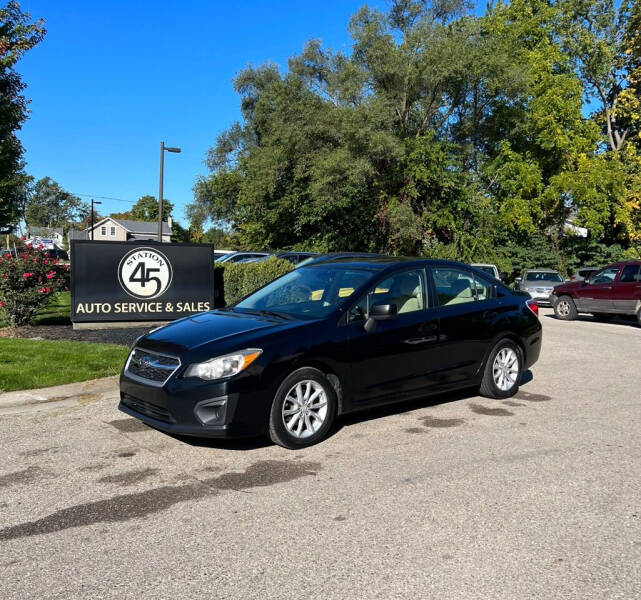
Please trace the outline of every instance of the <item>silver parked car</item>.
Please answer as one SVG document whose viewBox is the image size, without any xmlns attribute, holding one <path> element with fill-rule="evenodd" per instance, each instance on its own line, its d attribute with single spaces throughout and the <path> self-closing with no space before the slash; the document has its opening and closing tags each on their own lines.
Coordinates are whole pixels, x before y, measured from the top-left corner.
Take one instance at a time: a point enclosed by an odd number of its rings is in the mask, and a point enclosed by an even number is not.
<svg viewBox="0 0 641 600">
<path fill-rule="evenodd" d="M 539 303 L 543 302 L 548 303 L 550 302 L 549 298 L 555 286 L 561 284 L 565 281 L 559 272 L 551 269 L 526 269 L 521 278 L 516 278 L 517 289 L 528 292 L 532 298 L 536 299 Z"/>
</svg>

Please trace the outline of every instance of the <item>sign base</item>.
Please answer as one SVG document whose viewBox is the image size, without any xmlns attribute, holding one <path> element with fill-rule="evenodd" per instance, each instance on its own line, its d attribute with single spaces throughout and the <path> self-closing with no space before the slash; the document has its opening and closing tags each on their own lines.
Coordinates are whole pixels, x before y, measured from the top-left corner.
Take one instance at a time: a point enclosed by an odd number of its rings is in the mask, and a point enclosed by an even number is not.
<svg viewBox="0 0 641 600">
<path fill-rule="evenodd" d="M 133 321 L 121 322 L 73 322 L 73 330 L 99 330 L 108 329 L 131 328 L 151 328 L 165 325 L 170 323 L 172 321 L 153 321 L 143 322 L 139 321 L 131 322 Z"/>
</svg>

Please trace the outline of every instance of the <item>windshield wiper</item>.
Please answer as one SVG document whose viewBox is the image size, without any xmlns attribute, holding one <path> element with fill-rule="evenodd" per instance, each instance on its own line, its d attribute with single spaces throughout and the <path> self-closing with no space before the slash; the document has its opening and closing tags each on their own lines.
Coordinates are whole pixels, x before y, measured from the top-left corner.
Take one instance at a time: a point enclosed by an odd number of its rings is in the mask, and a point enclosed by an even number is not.
<svg viewBox="0 0 641 600">
<path fill-rule="evenodd" d="M 295 319 L 292 315 L 285 313 L 261 309 L 252 309 L 243 308 L 239 312 L 269 316 L 290 320 Z"/>
<path fill-rule="evenodd" d="M 293 316 L 286 313 L 283 313 L 274 311 L 259 309 L 257 309 L 256 312 L 269 316 L 273 316 L 284 319 L 291 320 L 295 318 Z"/>
</svg>

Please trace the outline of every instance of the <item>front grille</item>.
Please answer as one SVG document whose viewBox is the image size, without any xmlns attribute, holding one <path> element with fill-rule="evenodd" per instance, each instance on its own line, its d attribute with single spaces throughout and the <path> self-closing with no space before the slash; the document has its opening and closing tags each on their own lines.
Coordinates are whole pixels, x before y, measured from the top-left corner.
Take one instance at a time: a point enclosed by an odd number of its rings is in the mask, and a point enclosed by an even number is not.
<svg viewBox="0 0 641 600">
<path fill-rule="evenodd" d="M 159 354 L 144 350 L 136 347 L 132 352 L 127 363 L 126 372 L 138 378 L 153 382 L 157 385 L 163 385 L 176 370 L 180 365 L 180 359 L 173 357 Z"/>
<path fill-rule="evenodd" d="M 175 421 L 167 409 L 134 397 L 127 394 L 122 394 L 121 399 L 122 403 L 139 413 L 167 423 L 174 423 Z"/>
</svg>

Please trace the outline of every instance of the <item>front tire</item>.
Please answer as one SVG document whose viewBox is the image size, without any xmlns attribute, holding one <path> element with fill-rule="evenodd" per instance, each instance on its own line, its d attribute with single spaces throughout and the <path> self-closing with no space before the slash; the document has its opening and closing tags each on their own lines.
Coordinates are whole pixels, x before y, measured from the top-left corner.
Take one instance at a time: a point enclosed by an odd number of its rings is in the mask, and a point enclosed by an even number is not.
<svg viewBox="0 0 641 600">
<path fill-rule="evenodd" d="M 516 343 L 508 339 L 500 340 L 490 354 L 486 364 L 479 392 L 483 396 L 495 399 L 503 399 L 513 396 L 518 391 L 522 375 L 523 363 L 523 353 Z"/>
<path fill-rule="evenodd" d="M 570 296 L 560 296 L 554 306 L 554 311 L 557 318 L 563 320 L 569 321 L 577 319 L 578 313 L 574 301 Z"/>
<path fill-rule="evenodd" d="M 334 420 L 337 410 L 337 398 L 335 390 L 325 375 L 317 369 L 306 367 L 297 370 L 288 376 L 279 387 L 275 395 L 270 413 L 269 428 L 269 437 L 274 443 L 289 449 L 305 448 L 321 441 L 327 434 Z"/>
<path fill-rule="evenodd" d="M 641 325 L 641 309 L 639 309 L 639 311 L 637 313 L 637 322 L 640 327 Z"/>
</svg>

